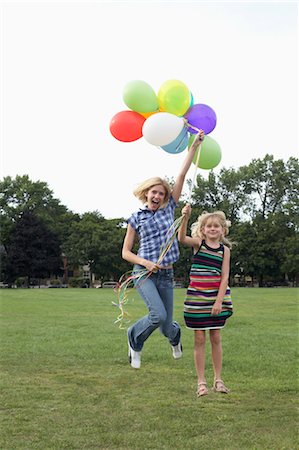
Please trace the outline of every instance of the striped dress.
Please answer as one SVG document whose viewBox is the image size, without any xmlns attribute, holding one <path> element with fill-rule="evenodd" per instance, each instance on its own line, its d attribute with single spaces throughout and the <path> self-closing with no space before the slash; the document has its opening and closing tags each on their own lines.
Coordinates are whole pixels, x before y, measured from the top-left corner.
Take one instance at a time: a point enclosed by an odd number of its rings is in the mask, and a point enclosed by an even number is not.
<svg viewBox="0 0 299 450">
<path fill-rule="evenodd" d="M 190 281 L 184 303 L 184 316 L 186 327 L 195 330 L 218 329 L 223 328 L 227 319 L 233 314 L 233 309 L 229 287 L 227 287 L 222 304 L 222 310 L 220 314 L 212 316 L 211 313 L 212 307 L 216 299 L 221 280 L 221 273 L 224 250 L 224 245 L 222 244 L 216 249 L 210 247 L 203 241 L 197 253 L 193 257 L 190 273 Z"/>
</svg>

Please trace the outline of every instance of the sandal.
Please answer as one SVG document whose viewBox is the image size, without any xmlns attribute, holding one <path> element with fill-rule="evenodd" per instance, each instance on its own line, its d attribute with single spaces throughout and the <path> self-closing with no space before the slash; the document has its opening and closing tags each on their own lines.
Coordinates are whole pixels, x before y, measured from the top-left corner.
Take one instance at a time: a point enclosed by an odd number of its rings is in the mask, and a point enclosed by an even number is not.
<svg viewBox="0 0 299 450">
<path fill-rule="evenodd" d="M 213 391 L 215 392 L 226 393 L 226 394 L 230 392 L 228 388 L 226 387 L 221 379 L 216 379 L 214 380 Z"/>
<path fill-rule="evenodd" d="M 198 384 L 197 393 L 197 397 L 200 397 L 208 394 L 208 392 L 207 383 L 205 382 L 199 382 Z"/>
</svg>

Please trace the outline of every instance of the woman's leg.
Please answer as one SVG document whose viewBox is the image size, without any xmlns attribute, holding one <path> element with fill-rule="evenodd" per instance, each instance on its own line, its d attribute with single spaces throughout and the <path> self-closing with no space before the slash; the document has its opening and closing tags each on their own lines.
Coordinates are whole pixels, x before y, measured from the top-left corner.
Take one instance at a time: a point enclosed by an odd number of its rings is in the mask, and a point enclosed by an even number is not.
<svg viewBox="0 0 299 450">
<path fill-rule="evenodd" d="M 146 340 L 156 328 L 160 327 L 161 325 L 166 319 L 167 314 L 162 300 L 156 286 L 157 282 L 157 274 L 152 274 L 150 277 L 141 279 L 135 286 L 138 292 L 148 308 L 149 313 L 137 321 L 128 331 L 128 336 L 130 345 L 134 351 L 140 352 L 141 351 Z"/>
<path fill-rule="evenodd" d="M 157 287 L 158 291 L 163 303 L 166 312 L 166 316 L 165 320 L 161 323 L 160 328 L 161 333 L 167 338 L 172 346 L 176 346 L 179 344 L 180 340 L 181 333 L 179 324 L 173 321 L 173 301 L 174 297 L 173 288 L 173 269 L 163 269 L 158 272 L 157 283 Z"/>
</svg>

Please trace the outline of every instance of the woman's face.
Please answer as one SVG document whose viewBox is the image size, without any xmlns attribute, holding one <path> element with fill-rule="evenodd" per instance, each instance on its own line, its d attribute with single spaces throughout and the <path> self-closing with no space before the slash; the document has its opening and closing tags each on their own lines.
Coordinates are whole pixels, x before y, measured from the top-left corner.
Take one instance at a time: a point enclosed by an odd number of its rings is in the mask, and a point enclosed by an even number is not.
<svg viewBox="0 0 299 450">
<path fill-rule="evenodd" d="M 160 206 L 164 203 L 165 199 L 166 193 L 165 189 L 163 185 L 158 184 L 150 188 L 146 195 L 147 201 L 147 205 L 150 210 L 154 211 L 158 210 Z"/>
</svg>

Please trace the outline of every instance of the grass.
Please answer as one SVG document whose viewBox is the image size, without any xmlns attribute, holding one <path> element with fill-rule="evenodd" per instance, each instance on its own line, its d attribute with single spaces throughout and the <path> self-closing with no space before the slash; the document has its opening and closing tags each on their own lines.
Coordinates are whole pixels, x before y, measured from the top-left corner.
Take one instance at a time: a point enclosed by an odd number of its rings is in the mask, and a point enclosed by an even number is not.
<svg viewBox="0 0 299 450">
<path fill-rule="evenodd" d="M 183 356 L 182 360 L 173 360 L 167 340 L 156 330 L 145 345 L 142 357 L 142 368 L 138 371 L 132 369 L 127 362 L 127 342 L 125 330 L 121 330 L 113 323 L 118 313 L 111 303 L 117 297 L 111 289 L 57 289 L 1 290 L 1 389 L 2 395 L 0 448 L 4 450 L 35 449 L 68 449 L 173 450 L 209 450 L 213 449 L 236 450 L 293 450 L 298 448 L 298 415 L 296 409 L 298 405 L 297 351 L 298 343 L 298 289 L 284 288 L 265 289 L 235 288 L 232 292 L 234 304 L 234 314 L 222 332 L 224 361 L 223 366 L 223 377 L 232 392 L 228 395 L 212 393 L 201 399 L 195 398 L 196 378 L 193 360 L 193 332 L 184 328 L 182 309 L 185 289 L 175 290 L 175 318 L 182 326 Z M 127 309 L 134 320 L 147 312 L 136 292 Z M 207 379 L 210 386 L 213 378 L 210 350 L 207 346 Z"/>
</svg>

